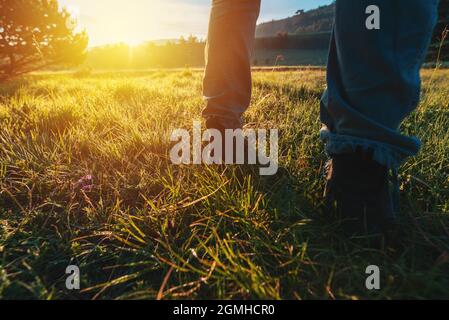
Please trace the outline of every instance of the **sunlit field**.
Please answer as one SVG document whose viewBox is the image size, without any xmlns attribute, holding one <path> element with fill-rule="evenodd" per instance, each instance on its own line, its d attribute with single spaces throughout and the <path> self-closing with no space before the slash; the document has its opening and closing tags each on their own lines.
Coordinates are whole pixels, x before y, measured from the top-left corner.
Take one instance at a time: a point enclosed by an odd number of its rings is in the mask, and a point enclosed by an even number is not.
<svg viewBox="0 0 449 320">
<path fill-rule="evenodd" d="M 187 70 L 173 72 L 162 70 L 142 73 L 56 74 L 37 74 L 8 82 L 0 87 L 0 299 L 73 299 L 290 299 L 449 298 L 449 71 L 424 71 L 423 101 L 419 109 L 403 124 L 403 130 L 422 139 L 425 146 L 418 157 L 409 160 L 400 172 L 402 196 L 401 224 L 396 246 L 369 250 L 363 239 L 348 239 L 343 236 L 338 223 L 329 219 L 324 211 L 322 197 L 324 187 L 323 168 L 327 159 L 319 134 L 319 99 L 325 87 L 325 71 L 256 72 L 252 107 L 246 115 L 247 126 L 258 128 L 278 128 L 280 132 L 280 169 L 276 176 L 262 177 L 252 167 L 176 166 L 169 162 L 170 134 L 174 128 L 191 128 L 193 119 L 199 120 L 203 103 L 201 93 L 201 72 Z M 78 265 L 81 271 L 81 291 L 67 291 L 65 270 L 68 265 Z M 365 267 L 375 264 L 381 268 L 381 290 L 367 291 Z"/>
</svg>

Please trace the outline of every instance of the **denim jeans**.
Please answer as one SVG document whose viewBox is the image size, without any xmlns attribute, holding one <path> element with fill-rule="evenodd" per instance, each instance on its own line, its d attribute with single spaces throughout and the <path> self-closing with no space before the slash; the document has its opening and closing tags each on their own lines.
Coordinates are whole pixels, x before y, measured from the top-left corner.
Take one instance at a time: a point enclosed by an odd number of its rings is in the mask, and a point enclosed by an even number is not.
<svg viewBox="0 0 449 320">
<path fill-rule="evenodd" d="M 420 150 L 420 143 L 417 138 L 404 136 L 399 131 L 400 123 L 418 106 L 421 90 L 420 69 L 426 55 L 438 14 L 438 0 L 336 0 L 336 17 L 330 49 L 327 76 L 328 88 L 323 97 L 321 105 L 321 120 L 326 127 L 320 133 L 325 142 L 328 154 L 339 154 L 354 151 L 357 147 L 371 150 L 375 160 L 390 168 L 395 169 L 409 156 L 415 155 Z M 380 30 L 369 30 L 364 24 L 368 16 L 365 11 L 369 5 L 376 5 L 380 10 Z"/>
<path fill-rule="evenodd" d="M 399 131 L 400 124 L 419 104 L 421 87 L 420 72 L 437 18 L 438 0 L 336 0 L 336 18 L 330 47 L 327 77 L 328 86 L 321 103 L 321 121 L 325 125 L 320 134 L 326 145 L 326 150 L 331 155 L 351 152 L 359 148 L 371 150 L 376 161 L 390 168 L 396 168 L 409 156 L 415 155 L 421 149 L 418 138 L 404 136 Z M 260 0 L 213 0 L 207 47 L 207 60 L 204 81 L 204 95 L 207 105 L 203 113 L 204 118 L 213 117 L 220 119 L 225 127 L 234 128 L 241 126 L 241 117 L 249 106 L 251 94 L 251 71 L 250 67 L 256 22 L 260 9 Z M 369 5 L 376 5 L 380 11 L 380 29 L 369 30 L 365 24 L 369 15 L 366 10 Z"/>
<path fill-rule="evenodd" d="M 214 117 L 220 119 L 224 127 L 231 129 L 236 129 L 242 126 L 242 116 L 250 104 L 252 83 L 251 78 L 251 63 L 256 25 L 260 10 L 260 0 L 213 0 L 209 26 L 208 38 L 206 48 L 206 65 L 203 89 L 203 94 L 207 105 L 203 112 L 204 118 Z"/>
</svg>

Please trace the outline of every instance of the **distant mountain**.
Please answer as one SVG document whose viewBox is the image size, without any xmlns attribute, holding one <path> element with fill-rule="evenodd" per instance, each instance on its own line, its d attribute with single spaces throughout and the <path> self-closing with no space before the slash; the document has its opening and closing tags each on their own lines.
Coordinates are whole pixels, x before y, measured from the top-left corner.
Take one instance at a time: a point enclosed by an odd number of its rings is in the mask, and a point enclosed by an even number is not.
<svg viewBox="0 0 449 320">
<path fill-rule="evenodd" d="M 331 31 L 334 19 L 335 3 L 320 7 L 306 12 L 302 11 L 294 16 L 280 20 L 276 20 L 258 25 L 256 32 L 256 37 L 263 38 L 273 37 L 281 33 L 286 33 L 290 35 L 297 35 L 306 33 L 329 32 Z"/>
</svg>

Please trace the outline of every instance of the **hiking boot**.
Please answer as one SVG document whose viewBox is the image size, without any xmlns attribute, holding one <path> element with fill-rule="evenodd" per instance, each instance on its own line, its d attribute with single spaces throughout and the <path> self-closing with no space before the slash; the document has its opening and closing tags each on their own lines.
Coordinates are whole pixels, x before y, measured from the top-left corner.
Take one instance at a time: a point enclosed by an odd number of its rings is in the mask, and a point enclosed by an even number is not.
<svg viewBox="0 0 449 320">
<path fill-rule="evenodd" d="M 350 235 L 368 235 L 385 234 L 389 231 L 389 227 L 394 225 L 396 213 L 398 209 L 399 188 L 397 181 L 397 173 L 393 173 L 393 179 L 390 178 L 390 170 L 386 167 L 373 160 L 371 152 L 358 151 L 354 153 L 348 154 L 333 155 L 327 165 L 327 182 L 325 192 L 325 199 L 329 210 L 337 215 L 337 218 L 342 219 L 345 231 Z"/>
</svg>

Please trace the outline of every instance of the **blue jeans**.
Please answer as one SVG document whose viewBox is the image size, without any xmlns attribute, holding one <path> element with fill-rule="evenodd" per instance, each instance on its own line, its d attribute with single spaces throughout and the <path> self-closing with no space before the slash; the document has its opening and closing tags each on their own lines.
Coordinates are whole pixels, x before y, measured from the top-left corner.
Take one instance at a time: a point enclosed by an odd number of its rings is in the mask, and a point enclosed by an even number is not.
<svg viewBox="0 0 449 320">
<path fill-rule="evenodd" d="M 359 148 L 371 150 L 376 161 L 391 168 L 396 168 L 409 156 L 415 155 L 420 149 L 419 139 L 400 134 L 399 125 L 419 103 L 420 93 L 420 69 L 428 48 L 437 17 L 438 0 L 336 0 L 336 19 L 330 49 L 327 79 L 328 87 L 321 102 L 321 119 L 325 126 L 320 135 L 326 143 L 327 152 L 331 155 L 352 152 Z M 251 94 L 251 71 L 250 67 L 256 22 L 260 8 L 260 0 L 213 0 L 208 39 L 206 68 L 204 80 L 204 95 L 207 105 L 203 112 L 205 118 L 213 117 L 220 120 L 225 127 L 234 128 L 241 126 L 241 116 L 249 106 Z M 369 30 L 366 26 L 367 15 L 366 10 L 369 5 L 376 5 L 380 10 L 380 30 Z"/>
<path fill-rule="evenodd" d="M 347 153 L 359 148 L 372 150 L 375 161 L 395 170 L 409 156 L 416 155 L 420 148 L 420 142 L 417 138 L 404 136 L 399 131 L 400 123 L 418 106 L 421 90 L 420 69 L 426 54 L 438 16 L 438 0 L 336 0 L 336 17 L 330 49 L 327 76 L 328 88 L 323 97 L 321 105 L 321 120 L 325 126 L 320 135 L 326 142 L 326 149 L 329 154 Z M 364 12 L 369 5 L 376 5 L 380 10 L 380 30 L 368 30 L 364 23 L 369 15 Z"/>
<path fill-rule="evenodd" d="M 206 49 L 206 66 L 203 84 L 203 95 L 207 105 L 203 112 L 203 118 L 213 117 L 220 120 L 223 126 L 230 129 L 236 129 L 242 127 L 242 116 L 250 104 L 252 84 L 251 77 L 251 61 L 257 20 L 260 12 L 261 0 L 212 0 L 212 7 L 210 18 Z"/>
</svg>

